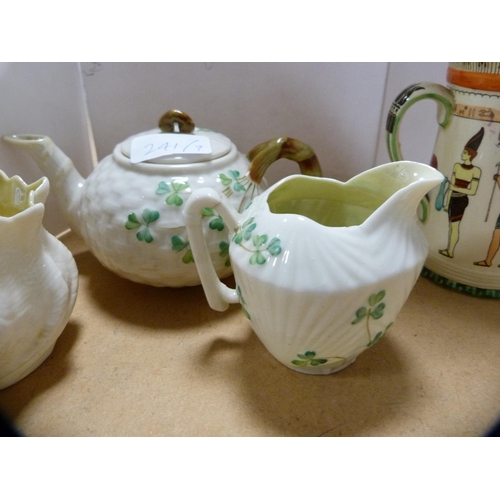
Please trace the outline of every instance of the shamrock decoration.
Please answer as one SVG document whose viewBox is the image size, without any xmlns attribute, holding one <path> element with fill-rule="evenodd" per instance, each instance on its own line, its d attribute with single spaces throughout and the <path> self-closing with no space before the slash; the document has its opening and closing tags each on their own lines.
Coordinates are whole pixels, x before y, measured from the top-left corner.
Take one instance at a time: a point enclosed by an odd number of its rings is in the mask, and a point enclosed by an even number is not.
<svg viewBox="0 0 500 500">
<path fill-rule="evenodd" d="M 246 308 L 246 303 L 243 297 L 240 286 L 237 286 L 236 291 L 242 307 L 243 312 L 248 319 L 251 319 L 251 317 L 247 309 Z"/>
<path fill-rule="evenodd" d="M 225 228 L 224 222 L 222 218 L 214 209 L 208 207 L 202 210 L 202 217 L 212 217 L 214 218 L 210 220 L 209 225 L 210 229 L 215 230 L 221 231 Z"/>
<path fill-rule="evenodd" d="M 229 243 L 225 241 L 220 241 L 219 246 L 220 251 L 219 256 L 223 258 L 226 258 L 224 266 L 229 267 L 230 267 L 231 263 L 230 264 L 229 250 Z"/>
<path fill-rule="evenodd" d="M 312 366 L 316 366 L 327 363 L 329 359 L 323 358 L 316 358 L 316 351 L 307 351 L 303 354 L 297 354 L 298 360 L 296 359 L 292 360 L 292 364 L 303 367 L 307 366 L 309 364 Z"/>
<path fill-rule="evenodd" d="M 383 316 L 385 308 L 385 303 L 381 301 L 384 299 L 386 292 L 382 290 L 371 295 L 368 300 L 369 307 L 360 307 L 355 314 L 356 318 L 350 323 L 353 325 L 357 324 L 366 319 L 366 326 L 368 337 L 368 341 L 367 348 L 377 343 L 392 325 L 392 321 L 384 330 L 380 331 L 372 338 L 372 334 L 370 330 L 370 318 L 377 320 Z"/>
<path fill-rule="evenodd" d="M 172 249 L 175 252 L 181 252 L 189 246 L 189 241 L 184 241 L 181 237 L 177 236 L 173 236 L 171 239 Z M 187 264 L 195 261 L 193 256 L 192 251 L 189 247 L 184 255 L 183 254 L 182 261 L 183 263 Z"/>
<path fill-rule="evenodd" d="M 251 235 L 257 226 L 252 217 L 245 221 L 241 227 L 237 231 L 233 238 L 233 242 L 239 245 L 246 250 L 252 253 L 249 261 L 251 265 L 255 264 L 262 265 L 266 263 L 267 259 L 265 255 L 265 251 L 274 256 L 281 254 L 281 243 L 279 238 L 274 237 L 268 242 L 268 235 Z M 251 240 L 254 249 L 253 250 L 242 244 Z"/>
<path fill-rule="evenodd" d="M 160 182 L 156 191 L 156 194 L 160 195 L 164 194 L 168 194 L 165 200 L 166 205 L 170 205 L 180 206 L 183 204 L 183 200 L 179 194 L 181 192 L 186 190 L 190 187 L 188 182 L 184 182 L 177 180 L 173 180 L 171 184 L 164 181 Z"/>
<path fill-rule="evenodd" d="M 328 363 L 333 363 L 329 360 L 336 360 L 335 363 L 340 367 L 346 362 L 346 358 L 338 356 L 324 357 L 316 357 L 316 351 L 307 351 L 302 354 L 297 354 L 298 359 L 294 359 L 290 362 L 293 364 L 300 367 L 313 366 L 317 366 L 322 365 Z"/>
<path fill-rule="evenodd" d="M 230 196 L 232 193 L 233 188 L 235 192 L 245 192 L 246 188 L 242 182 L 248 183 L 248 177 L 244 176 L 240 177 L 239 171 L 233 170 L 229 170 L 227 175 L 223 174 L 219 174 L 220 182 L 221 180 L 222 185 L 227 186 L 223 193 L 227 196 Z"/>
<path fill-rule="evenodd" d="M 158 211 L 146 209 L 143 209 L 142 216 L 143 222 L 140 221 L 135 212 L 131 212 L 128 216 L 125 226 L 129 230 L 141 228 L 136 234 L 136 236 L 139 241 L 143 241 L 147 243 L 151 243 L 154 239 L 149 228 L 150 224 L 158 219 L 160 215 Z"/>
</svg>

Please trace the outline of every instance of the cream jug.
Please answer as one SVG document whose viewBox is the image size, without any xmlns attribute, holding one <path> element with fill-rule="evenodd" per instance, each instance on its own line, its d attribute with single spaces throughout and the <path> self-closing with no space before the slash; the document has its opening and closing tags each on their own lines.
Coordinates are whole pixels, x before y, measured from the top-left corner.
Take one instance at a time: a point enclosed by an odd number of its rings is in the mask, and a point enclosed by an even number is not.
<svg viewBox="0 0 500 500">
<path fill-rule="evenodd" d="M 192 195 L 183 212 L 195 260 L 209 304 L 214 309 L 223 311 L 232 303 L 240 303 L 255 332 L 269 352 L 284 365 L 299 372 L 314 374 L 327 374 L 343 369 L 355 360 L 360 353 L 380 340 L 391 326 L 413 287 L 427 255 L 427 243 L 420 230 L 416 210 L 421 199 L 429 190 L 442 182 L 443 175 L 427 165 L 411 162 L 396 162 L 373 168 L 344 183 L 331 179 L 293 175 L 279 182 L 255 198 L 240 215 L 215 189 L 203 188 Z M 209 206 L 219 213 L 229 228 L 229 253 L 236 283 L 235 290 L 219 281 L 211 261 L 202 229 L 202 210 Z"/>
<path fill-rule="evenodd" d="M 422 200 L 421 209 L 422 228 L 429 243 L 429 255 L 425 264 L 424 275 L 441 285 L 480 297 L 500 298 L 500 179 L 500 63 L 450 63 L 447 75 L 448 86 L 427 82 L 412 85 L 402 91 L 393 103 L 387 119 L 387 144 L 391 160 L 395 161 L 402 160 L 398 135 L 403 116 L 412 105 L 423 99 L 434 99 L 438 104 L 438 115 L 439 129 L 430 164 L 446 175 L 443 183 Z"/>
<path fill-rule="evenodd" d="M 49 191 L 49 180 L 43 178 L 28 186 L 19 176 L 8 177 L 0 170 L 0 389 L 10 386 L 36 369 L 51 353 L 58 338 L 67 324 L 76 300 L 78 285 L 78 271 L 70 251 L 58 240 L 44 229 L 42 222 L 45 201 Z"/>
</svg>

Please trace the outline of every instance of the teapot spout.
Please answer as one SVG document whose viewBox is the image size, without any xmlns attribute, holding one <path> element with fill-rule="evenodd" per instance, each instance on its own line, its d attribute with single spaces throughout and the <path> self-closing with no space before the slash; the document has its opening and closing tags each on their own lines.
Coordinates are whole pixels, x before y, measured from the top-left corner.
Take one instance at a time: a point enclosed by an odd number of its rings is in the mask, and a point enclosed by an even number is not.
<svg viewBox="0 0 500 500">
<path fill-rule="evenodd" d="M 55 144 L 50 137 L 42 135 L 24 134 L 3 136 L 4 141 L 13 145 L 24 149 L 28 154 L 37 164 L 40 169 L 48 178 L 50 182 L 51 188 L 58 202 L 60 208 L 66 216 L 69 225 L 72 230 L 79 233 L 79 221 L 77 215 L 77 209 L 85 180 L 76 169 L 73 163 Z"/>
</svg>

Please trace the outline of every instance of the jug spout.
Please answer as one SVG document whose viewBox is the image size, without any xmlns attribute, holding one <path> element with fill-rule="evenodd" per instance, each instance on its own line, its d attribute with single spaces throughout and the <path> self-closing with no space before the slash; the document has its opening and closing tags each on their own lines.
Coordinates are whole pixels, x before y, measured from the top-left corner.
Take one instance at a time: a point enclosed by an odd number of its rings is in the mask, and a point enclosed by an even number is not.
<svg viewBox="0 0 500 500">
<path fill-rule="evenodd" d="M 3 136 L 4 141 L 24 149 L 29 156 L 35 161 L 42 172 L 47 176 L 60 208 L 65 214 L 71 229 L 78 233 L 79 223 L 77 216 L 77 209 L 81 195 L 84 183 L 84 179 L 75 168 L 73 163 L 55 144 L 50 137 L 42 135 L 22 134 Z"/>
<path fill-rule="evenodd" d="M 425 218 L 426 210 L 425 197 L 430 190 L 442 183 L 444 177 L 437 169 L 425 164 L 409 161 L 398 161 L 376 167 L 361 174 L 352 180 L 353 184 L 364 183 L 370 184 L 374 190 L 378 192 L 385 201 L 379 210 L 375 211 L 371 218 L 374 224 L 378 224 L 380 217 L 387 219 L 387 211 L 391 211 L 391 217 L 393 221 L 398 217 L 404 218 L 414 217 L 420 204 L 422 208 L 421 219 Z"/>
</svg>

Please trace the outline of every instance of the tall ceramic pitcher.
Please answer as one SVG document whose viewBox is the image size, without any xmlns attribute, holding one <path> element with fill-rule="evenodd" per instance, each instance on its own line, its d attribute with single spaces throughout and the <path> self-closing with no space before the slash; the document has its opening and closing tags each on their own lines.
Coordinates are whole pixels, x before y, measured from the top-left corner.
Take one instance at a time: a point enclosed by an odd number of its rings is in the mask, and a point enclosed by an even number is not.
<svg viewBox="0 0 500 500">
<path fill-rule="evenodd" d="M 412 85 L 401 92 L 394 101 L 388 115 L 386 129 L 389 154 L 393 161 L 402 159 L 398 137 L 399 127 L 404 114 L 410 106 L 423 99 L 434 99 L 438 104 L 438 121 L 440 126 L 430 164 L 444 174 L 446 178 L 440 187 L 435 189 L 422 201 L 420 216 L 424 233 L 429 243 L 429 255 L 426 261 L 423 274 L 438 283 L 456 290 L 477 296 L 500 298 L 500 75 L 500 63 L 449 63 L 447 75 L 448 87 L 433 83 L 425 82 Z"/>
</svg>

